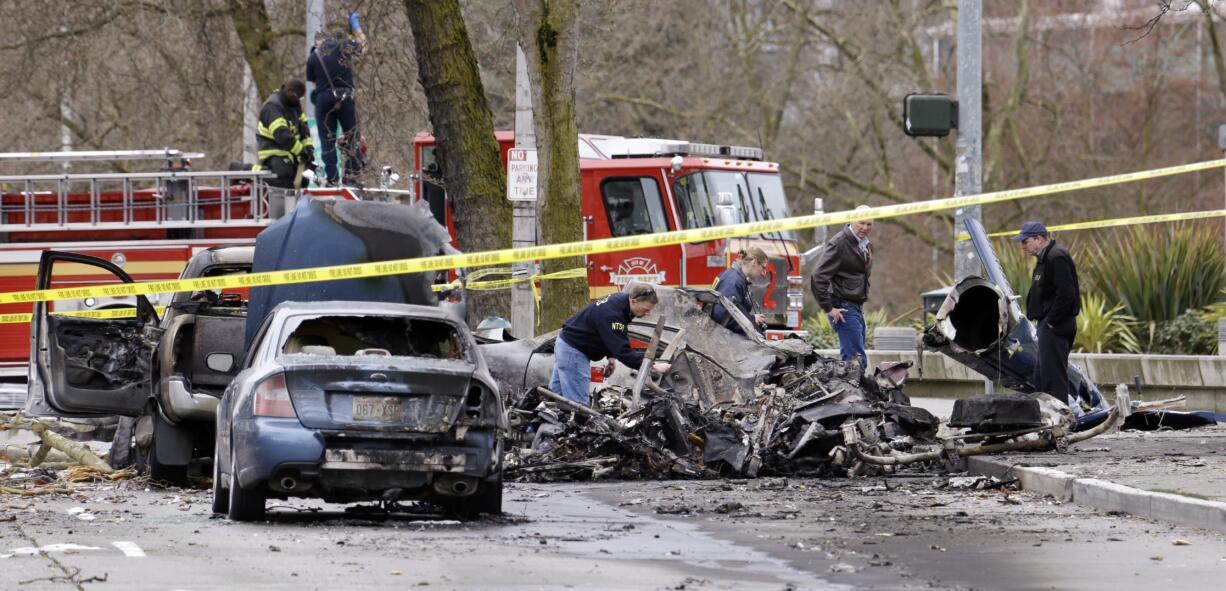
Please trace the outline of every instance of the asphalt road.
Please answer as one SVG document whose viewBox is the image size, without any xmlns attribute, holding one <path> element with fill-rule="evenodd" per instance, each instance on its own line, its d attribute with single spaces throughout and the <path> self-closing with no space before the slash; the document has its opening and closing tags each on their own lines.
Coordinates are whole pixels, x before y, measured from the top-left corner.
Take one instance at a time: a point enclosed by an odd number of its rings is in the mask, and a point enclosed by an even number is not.
<svg viewBox="0 0 1226 591">
<path fill-rule="evenodd" d="M 211 589 L 358 589 L 391 588 L 471 589 L 506 588 L 533 589 L 1048 589 L 1217 588 L 1226 573 L 1226 536 L 1116 516 L 1094 514 L 1022 493 L 955 488 L 966 482 L 928 475 L 850 480 L 754 480 L 542 484 L 510 486 L 504 518 L 462 522 L 423 512 L 367 515 L 345 512 L 343 506 L 294 501 L 271 511 L 268 523 L 238 524 L 210 515 L 208 490 L 155 489 L 142 482 L 92 485 L 70 496 L 0 497 L 0 589 L 206 590 Z"/>
</svg>

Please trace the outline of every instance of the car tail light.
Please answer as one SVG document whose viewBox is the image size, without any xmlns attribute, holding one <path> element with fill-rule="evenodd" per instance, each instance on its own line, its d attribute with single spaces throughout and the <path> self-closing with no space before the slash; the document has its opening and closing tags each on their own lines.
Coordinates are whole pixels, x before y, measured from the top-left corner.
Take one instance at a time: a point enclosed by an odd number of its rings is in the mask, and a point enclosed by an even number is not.
<svg viewBox="0 0 1226 591">
<path fill-rule="evenodd" d="M 284 374 L 278 373 L 265 379 L 256 388 L 253 401 L 254 409 L 254 416 L 275 417 L 296 418 L 296 414 L 289 395 Z"/>
</svg>

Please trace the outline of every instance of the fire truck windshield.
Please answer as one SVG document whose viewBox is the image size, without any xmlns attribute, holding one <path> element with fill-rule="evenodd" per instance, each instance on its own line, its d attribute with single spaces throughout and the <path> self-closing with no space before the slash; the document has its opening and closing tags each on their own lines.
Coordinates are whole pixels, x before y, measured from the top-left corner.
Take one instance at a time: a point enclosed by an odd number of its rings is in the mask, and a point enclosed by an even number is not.
<svg viewBox="0 0 1226 591">
<path fill-rule="evenodd" d="M 788 217 L 788 211 L 782 181 L 778 174 L 764 173 L 748 173 L 732 171 L 701 171 L 680 177 L 674 181 L 673 190 L 677 200 L 679 214 L 684 228 L 689 229 L 720 225 L 717 207 L 719 193 L 731 194 L 737 222 L 763 221 Z M 773 234 L 766 238 L 794 238 L 793 232 L 785 232 L 781 235 Z"/>
</svg>

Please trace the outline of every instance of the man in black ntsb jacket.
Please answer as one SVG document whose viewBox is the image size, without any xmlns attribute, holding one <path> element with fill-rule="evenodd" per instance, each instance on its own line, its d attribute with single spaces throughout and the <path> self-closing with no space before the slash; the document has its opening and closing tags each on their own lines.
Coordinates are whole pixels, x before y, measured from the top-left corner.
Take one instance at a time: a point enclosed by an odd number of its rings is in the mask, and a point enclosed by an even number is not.
<svg viewBox="0 0 1226 591">
<path fill-rule="evenodd" d="M 642 317 L 650 313 L 658 302 L 658 297 L 650 284 L 629 284 L 625 291 L 609 295 L 592 302 L 566 321 L 554 347 L 554 367 L 550 382 L 549 389 L 573 401 L 586 405 L 590 403 L 591 361 L 612 357 L 637 370 L 642 364 L 644 353 L 630 347 L 627 327 L 633 318 Z M 666 373 L 670 367 L 668 363 L 656 362 L 652 368 L 659 373 Z"/>
<path fill-rule="evenodd" d="M 1075 265 L 1069 253 L 1049 237 L 1046 227 L 1038 221 L 1028 221 L 1023 224 L 1019 232 L 1012 240 L 1020 243 L 1025 253 L 1037 258 L 1027 299 L 1026 314 L 1036 324 L 1038 339 L 1038 355 L 1034 379 L 1036 389 L 1069 403 L 1068 358 L 1075 339 L 1077 326 L 1076 317 L 1080 312 L 1080 290 Z"/>
</svg>

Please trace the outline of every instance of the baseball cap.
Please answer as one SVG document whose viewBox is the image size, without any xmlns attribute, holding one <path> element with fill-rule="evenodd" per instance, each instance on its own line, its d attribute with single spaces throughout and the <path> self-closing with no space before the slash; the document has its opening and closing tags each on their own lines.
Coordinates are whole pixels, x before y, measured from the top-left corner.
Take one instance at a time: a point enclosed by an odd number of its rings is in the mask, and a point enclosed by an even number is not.
<svg viewBox="0 0 1226 591">
<path fill-rule="evenodd" d="M 1045 237 L 1049 234 L 1046 228 L 1041 222 L 1032 220 L 1023 223 L 1017 235 L 1011 237 L 1011 241 L 1020 242 L 1029 237 L 1041 236 Z"/>
</svg>

